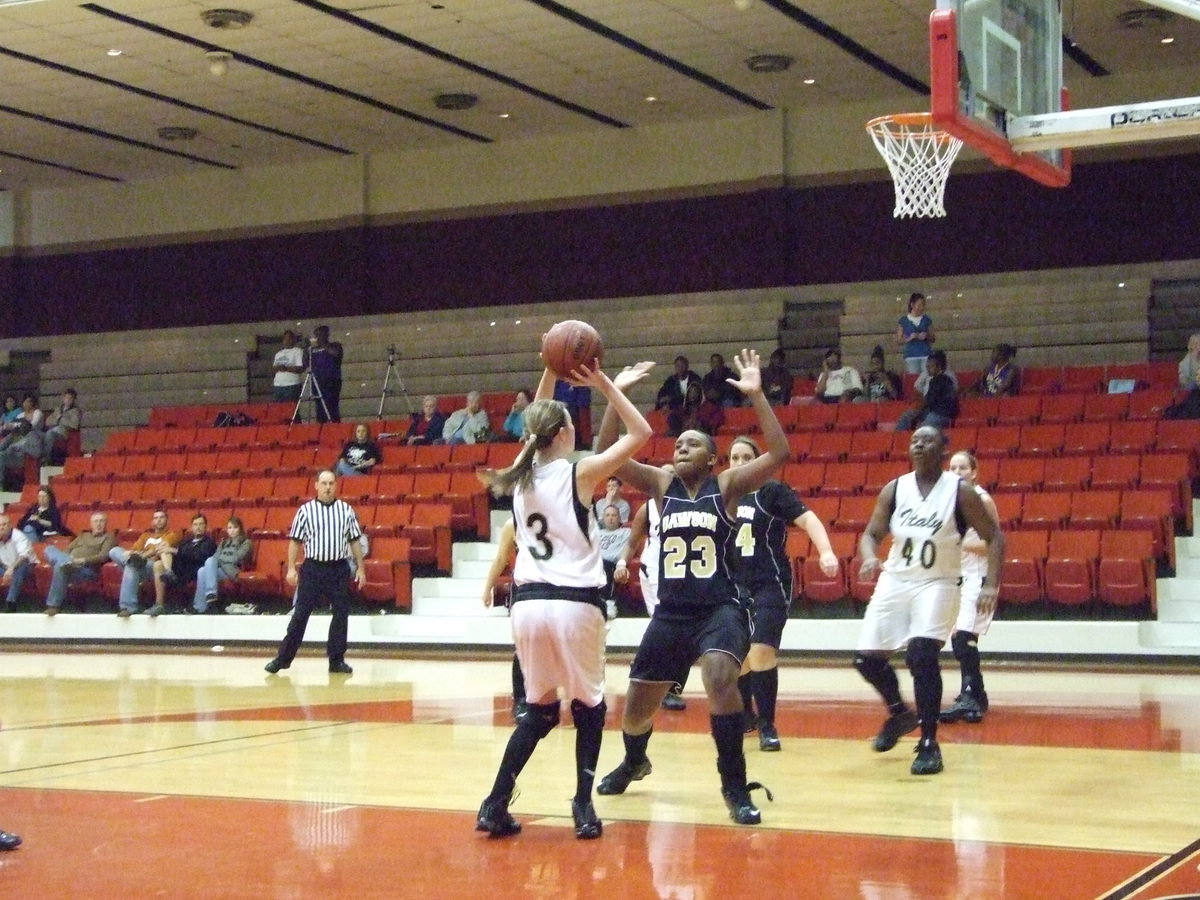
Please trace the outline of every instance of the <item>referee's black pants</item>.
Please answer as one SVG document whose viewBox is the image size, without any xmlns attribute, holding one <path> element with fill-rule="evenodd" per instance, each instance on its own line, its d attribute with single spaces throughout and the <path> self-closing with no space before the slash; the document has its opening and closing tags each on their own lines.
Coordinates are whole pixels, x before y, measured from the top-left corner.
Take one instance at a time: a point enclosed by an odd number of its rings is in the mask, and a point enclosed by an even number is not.
<svg viewBox="0 0 1200 900">
<path fill-rule="evenodd" d="M 296 600 L 287 632 L 281 644 L 277 657 L 283 664 L 290 664 L 300 648 L 311 612 L 326 599 L 333 608 L 327 643 L 327 655 L 330 663 L 342 662 L 346 653 L 349 609 L 349 567 L 346 561 L 322 562 L 306 559 L 300 566 Z"/>
</svg>

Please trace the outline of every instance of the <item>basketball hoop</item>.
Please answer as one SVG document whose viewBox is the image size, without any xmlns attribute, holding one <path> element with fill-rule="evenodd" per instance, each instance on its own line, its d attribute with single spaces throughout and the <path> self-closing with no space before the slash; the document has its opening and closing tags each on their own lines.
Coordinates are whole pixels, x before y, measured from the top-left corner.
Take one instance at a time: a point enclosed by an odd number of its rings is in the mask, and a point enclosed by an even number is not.
<svg viewBox="0 0 1200 900">
<path fill-rule="evenodd" d="M 931 113 L 890 114 L 872 119 L 866 126 L 876 147 L 885 160 L 894 181 L 895 195 L 894 217 L 945 217 L 944 190 L 950 169 L 963 144 L 961 140 L 933 125 Z"/>
</svg>

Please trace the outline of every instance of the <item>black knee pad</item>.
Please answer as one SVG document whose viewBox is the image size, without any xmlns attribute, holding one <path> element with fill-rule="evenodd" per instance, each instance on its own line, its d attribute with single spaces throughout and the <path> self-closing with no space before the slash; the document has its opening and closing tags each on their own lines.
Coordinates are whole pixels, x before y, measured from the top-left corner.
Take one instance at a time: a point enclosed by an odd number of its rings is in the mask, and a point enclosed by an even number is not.
<svg viewBox="0 0 1200 900">
<path fill-rule="evenodd" d="M 889 665 L 886 657 L 878 656 L 869 656 L 861 654 L 856 654 L 853 661 L 854 668 L 869 682 L 873 683 L 873 679 Z"/>
<path fill-rule="evenodd" d="M 942 643 L 929 638 L 914 638 L 909 641 L 905 657 L 907 667 L 913 672 L 920 670 L 937 669 L 939 665 L 938 658 Z"/>
<path fill-rule="evenodd" d="M 599 727 L 602 731 L 607 709 L 604 699 L 597 706 L 589 707 L 577 700 L 572 700 L 571 705 L 572 718 L 576 728 L 583 731 L 587 726 Z"/>
<path fill-rule="evenodd" d="M 951 641 L 953 653 L 956 659 L 960 661 L 965 657 L 970 650 L 977 649 L 978 636 L 973 633 L 961 631 L 956 631 L 953 635 Z"/>
<path fill-rule="evenodd" d="M 559 723 L 561 703 L 557 700 L 549 704 L 527 704 L 525 711 L 518 717 L 518 727 L 532 730 L 539 740 L 549 734 Z"/>
</svg>

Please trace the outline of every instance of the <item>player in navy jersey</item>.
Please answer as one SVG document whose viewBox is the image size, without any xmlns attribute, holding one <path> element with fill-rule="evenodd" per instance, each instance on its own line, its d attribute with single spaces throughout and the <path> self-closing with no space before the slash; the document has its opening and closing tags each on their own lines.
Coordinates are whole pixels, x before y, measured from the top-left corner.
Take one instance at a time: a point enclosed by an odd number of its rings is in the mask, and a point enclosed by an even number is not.
<svg viewBox="0 0 1200 900">
<path fill-rule="evenodd" d="M 892 750 L 901 736 L 920 726 L 921 733 L 911 771 L 915 776 L 942 772 L 943 762 L 936 738 L 943 685 L 938 656 L 953 628 L 958 609 L 963 535 L 972 527 L 987 546 L 988 572 L 999 574 L 1005 540 L 973 486 L 941 468 L 946 450 L 946 436 L 935 426 L 922 426 L 914 431 L 908 448 L 914 471 L 889 482 L 881 492 L 860 543 L 861 577 L 866 580 L 879 572 L 878 547 L 890 531 L 894 541 L 865 614 L 853 665 L 878 692 L 890 711 L 873 744 L 876 752 Z M 915 714 L 901 699 L 897 677 L 888 660 L 891 653 L 906 646 L 906 663 L 912 675 L 916 702 Z M 996 605 L 998 578 L 989 578 L 979 591 L 978 610 L 989 613 Z"/>
<path fill-rule="evenodd" d="M 746 730 L 758 729 L 760 750 L 777 751 L 782 748 L 774 722 L 778 690 L 778 653 L 793 594 L 792 567 L 786 551 L 787 527 L 792 524 L 804 530 L 819 555 L 822 572 L 831 577 L 837 574 L 840 565 L 833 551 L 824 525 L 789 486 L 773 479 L 740 500 L 737 507 L 737 578 L 750 595 L 754 616 L 754 635 L 739 684 L 745 712 Z M 748 437 L 740 436 L 733 441 L 729 454 L 730 468 L 735 469 L 750 463 L 761 454 L 758 445 Z"/>
<path fill-rule="evenodd" d="M 785 461 L 789 452 L 785 434 L 763 394 L 758 353 L 745 350 L 734 361 L 739 378 L 729 382 L 748 398 L 756 410 L 768 452 L 743 466 L 714 475 L 717 453 L 712 437 L 694 430 L 685 431 L 675 440 L 674 475 L 631 460 L 617 472 L 624 482 L 656 499 L 659 505 L 660 557 L 657 604 L 632 664 L 622 726 L 625 749 L 623 761 L 596 786 L 599 794 L 619 794 L 652 771 L 647 751 L 654 715 L 672 685 L 681 684 L 692 664 L 699 660 L 710 708 L 711 729 L 717 749 L 722 794 L 732 819 L 739 824 L 755 824 L 762 820 L 749 792 L 763 786 L 747 781 L 742 728 L 742 703 L 736 680 L 749 649 L 752 624 L 748 601 L 733 578 L 737 501 L 762 485 Z M 606 410 L 597 445 L 608 447 L 616 436 L 615 417 Z"/>
<path fill-rule="evenodd" d="M 950 643 L 961 670 L 961 689 L 952 706 L 942 711 L 940 718 L 943 723 L 962 722 L 981 723 L 989 705 L 981 671 L 978 640 L 990 628 L 994 610 L 982 611 L 978 609 L 978 596 L 989 575 L 986 556 L 987 546 L 971 528 L 964 536 L 962 547 L 962 580 L 959 611 Z M 1000 523 L 994 502 L 988 493 L 976 483 L 978 465 L 975 456 L 967 451 L 957 451 L 950 459 L 949 470 L 975 489 L 994 522 Z"/>
<path fill-rule="evenodd" d="M 522 828 L 508 811 L 516 781 L 541 739 L 560 723 L 559 687 L 569 699 L 576 735 L 576 792 L 571 805 L 577 839 L 600 838 L 603 826 L 594 809 L 591 796 L 604 725 L 605 603 L 601 593 L 606 583 L 595 520 L 580 498 L 591 498 L 596 487 L 633 456 L 651 435 L 650 426 L 621 390 L 643 379 L 652 365 L 647 363 L 625 369 L 614 382 L 597 369 L 580 368 L 573 373 L 572 383 L 597 390 L 608 399 L 608 415 L 619 416 L 628 432 L 604 451 L 572 463 L 576 434 L 567 406 L 551 398 L 556 377 L 546 369 L 533 402 L 524 410 L 525 442 L 511 468 L 482 474 L 495 495 L 512 495 L 514 532 L 519 549 L 514 563 L 511 614 L 513 636 L 525 683 L 526 705 L 507 744 L 491 790 L 479 809 L 475 829 L 500 838 L 518 833 Z"/>
</svg>

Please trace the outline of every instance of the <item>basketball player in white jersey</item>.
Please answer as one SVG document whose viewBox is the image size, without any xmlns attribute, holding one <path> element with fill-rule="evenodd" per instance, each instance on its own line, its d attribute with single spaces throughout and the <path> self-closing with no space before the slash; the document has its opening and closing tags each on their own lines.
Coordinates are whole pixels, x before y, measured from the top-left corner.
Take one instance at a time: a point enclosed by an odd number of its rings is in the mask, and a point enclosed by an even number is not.
<svg viewBox="0 0 1200 900">
<path fill-rule="evenodd" d="M 951 639 L 952 649 L 961 669 L 961 689 L 953 705 L 941 712 L 940 719 L 944 724 L 960 721 L 980 724 L 988 708 L 988 701 L 981 672 L 978 639 L 988 631 L 995 611 L 981 612 L 977 600 L 988 575 L 987 546 L 972 527 L 963 537 L 961 596 L 957 621 Z M 978 468 L 976 458 L 969 451 L 958 451 L 952 455 L 948 469 L 976 491 L 994 522 L 999 528 L 999 518 L 994 502 L 988 493 L 976 483 Z"/>
<path fill-rule="evenodd" d="M 560 723 L 559 687 L 570 700 L 576 735 L 577 788 L 571 805 L 577 839 L 600 838 L 603 829 L 591 800 L 605 717 L 604 686 L 606 605 L 601 593 L 606 583 L 595 520 L 580 498 L 591 498 L 596 487 L 631 459 L 652 434 L 650 426 L 622 391 L 644 378 L 652 366 L 644 364 L 623 370 L 615 383 L 597 369 L 580 368 L 573 373 L 572 383 L 599 391 L 626 427 L 626 433 L 602 452 L 572 462 L 576 432 L 565 404 L 551 399 L 556 376 L 548 369 L 544 372 L 534 401 L 524 410 L 525 444 L 510 468 L 483 474 L 495 495 L 511 494 L 518 551 L 514 565 L 511 618 L 514 641 L 525 680 L 526 705 L 509 740 L 491 790 L 480 806 L 475 829 L 499 838 L 514 835 L 522 829 L 508 810 L 518 777 L 541 739 Z"/>
<path fill-rule="evenodd" d="M 865 581 L 879 572 L 878 546 L 890 532 L 894 541 L 865 614 L 854 662 L 855 669 L 878 691 L 890 712 L 874 742 L 876 752 L 891 750 L 902 736 L 920 725 L 921 735 L 910 771 L 915 775 L 931 775 L 942 771 L 943 763 L 936 737 L 942 693 L 939 653 L 953 629 L 958 608 L 963 535 L 973 527 L 987 547 L 988 571 L 999 573 L 1003 556 L 1004 539 L 974 488 L 942 468 L 947 439 L 937 427 L 923 426 L 913 432 L 908 453 L 915 470 L 888 483 L 881 492 L 860 544 L 861 576 Z M 916 707 L 915 714 L 901 699 L 897 677 L 887 657 L 906 646 L 906 662 L 913 679 Z M 998 579 L 988 579 L 979 592 L 978 611 L 989 614 L 996 605 Z"/>
</svg>

